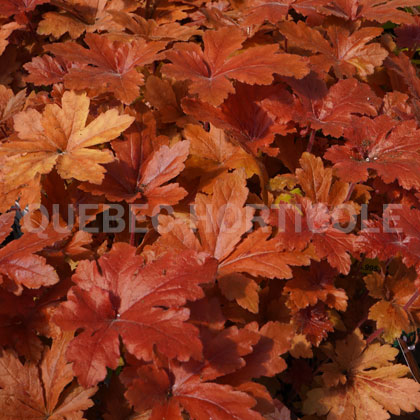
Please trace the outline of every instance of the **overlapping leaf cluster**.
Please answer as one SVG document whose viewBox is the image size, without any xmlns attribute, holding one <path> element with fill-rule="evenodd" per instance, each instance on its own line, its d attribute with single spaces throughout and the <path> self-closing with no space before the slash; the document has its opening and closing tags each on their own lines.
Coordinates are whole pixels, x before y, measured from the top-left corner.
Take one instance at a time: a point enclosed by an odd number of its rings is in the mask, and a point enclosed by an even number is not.
<svg viewBox="0 0 420 420">
<path fill-rule="evenodd" d="M 33 419 L 182 420 L 388 419 L 420 410 L 420 388 L 393 344 L 420 325 L 420 80 L 417 69 L 420 46 L 419 0 L 190 0 L 1 0 L 0 5 L 0 317 L 0 419 Z M 118 219 L 109 222 L 118 203 Z"/>
</svg>

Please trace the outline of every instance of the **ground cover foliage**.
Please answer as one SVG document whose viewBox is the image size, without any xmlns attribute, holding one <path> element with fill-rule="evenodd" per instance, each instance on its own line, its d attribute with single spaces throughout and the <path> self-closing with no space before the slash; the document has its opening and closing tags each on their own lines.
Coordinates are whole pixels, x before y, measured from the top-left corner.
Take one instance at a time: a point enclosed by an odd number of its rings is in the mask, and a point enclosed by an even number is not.
<svg viewBox="0 0 420 420">
<path fill-rule="evenodd" d="M 419 76 L 420 22 L 417 0 L 190 0 L 1 0 L 0 5 L 0 353 L 0 419 L 94 420 L 316 420 L 415 419 L 420 408 L 420 372 L 413 354 L 420 317 L 420 81 Z"/>
</svg>

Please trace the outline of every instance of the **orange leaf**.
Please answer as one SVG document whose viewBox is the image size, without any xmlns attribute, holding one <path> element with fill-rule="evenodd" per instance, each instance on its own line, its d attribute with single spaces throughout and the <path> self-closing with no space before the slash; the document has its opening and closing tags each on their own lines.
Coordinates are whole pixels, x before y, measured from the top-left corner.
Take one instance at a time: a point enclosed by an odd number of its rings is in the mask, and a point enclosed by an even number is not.
<svg viewBox="0 0 420 420">
<path fill-rule="evenodd" d="M 361 76 L 365 76 L 373 73 L 376 67 L 380 66 L 389 53 L 377 43 L 366 44 L 377 37 L 382 33 L 382 28 L 366 27 L 356 30 L 352 33 L 344 27 L 336 25 L 331 25 L 327 27 L 326 31 L 329 41 L 317 30 L 312 28 L 302 21 L 296 23 L 289 21 L 279 22 L 279 29 L 281 33 L 285 35 L 291 45 L 319 54 L 309 58 L 317 70 L 328 72 L 332 66 L 336 74 L 340 79 L 344 75 L 348 77 L 352 77 L 357 73 Z"/>
<path fill-rule="evenodd" d="M 180 43 L 166 53 L 166 57 L 173 63 L 165 65 L 162 69 L 163 73 L 179 80 L 191 80 L 189 91 L 193 94 L 198 94 L 200 99 L 213 105 L 219 105 L 229 94 L 234 92 L 233 84 L 228 79 L 234 79 L 244 83 L 268 85 L 272 82 L 274 73 L 301 78 L 309 72 L 306 61 L 302 58 L 291 54 L 277 54 L 278 46 L 274 44 L 255 47 L 247 49 L 243 52 L 232 56 L 241 46 L 247 37 L 240 30 L 230 27 L 226 27 L 215 31 L 208 31 L 203 35 L 204 51 L 200 49 L 196 43 Z"/>
<path fill-rule="evenodd" d="M 26 233 L 20 238 L 9 243 L 0 250 L 0 282 L 3 275 L 3 281 L 9 290 L 17 294 L 22 293 L 22 285 L 28 288 L 36 289 L 42 286 L 49 286 L 58 282 L 59 278 L 54 268 L 46 263 L 45 258 L 35 254 L 47 247 L 52 245 L 68 236 L 70 232 L 57 232 L 52 224 L 43 231 L 39 233 Z M 1 216 L 0 221 L 5 220 L 10 223 L 10 214 Z M 7 234 L 10 229 L 6 229 Z"/>
<path fill-rule="evenodd" d="M 27 361 L 23 366 L 15 353 L 9 350 L 3 350 L 0 359 L 0 405 L 3 420 L 13 420 L 19 418 L 25 418 L 37 420 L 49 419 L 56 420 L 75 418 L 82 418 L 83 411 L 94 405 L 90 397 L 96 392 L 97 388 L 84 389 L 75 383 L 66 388 L 73 380 L 72 364 L 68 364 L 65 355 L 69 342 L 73 338 L 72 334 L 65 334 L 54 340 L 51 348 L 46 350 L 39 366 Z"/>
<path fill-rule="evenodd" d="M 224 276 L 218 279 L 218 284 L 223 295 L 229 300 L 235 300 L 242 307 L 253 313 L 258 313 L 259 299 L 259 291 L 260 289 L 257 283 L 253 279 L 237 273 Z"/>
<path fill-rule="evenodd" d="M 396 338 L 400 337 L 403 331 L 408 332 L 415 328 L 412 322 L 418 319 L 420 308 L 420 298 L 415 300 L 407 309 L 403 308 L 417 290 L 415 283 L 417 278 L 417 274 L 413 267 L 409 269 L 404 266 L 399 258 L 390 263 L 387 276 L 375 272 L 363 278 L 371 296 L 380 300 L 369 309 L 369 319 L 376 321 L 377 329 L 384 329 L 383 337 L 387 342 L 392 343 Z"/>
<path fill-rule="evenodd" d="M 195 209 L 198 220 L 197 224 L 203 248 L 206 251 L 220 261 L 232 252 L 244 233 L 252 227 L 251 221 L 253 216 L 253 209 L 244 207 L 248 194 L 248 190 L 246 187 L 244 171 L 237 170 L 231 174 L 229 173 L 218 179 L 214 186 L 212 195 L 197 194 L 196 198 Z"/>
<path fill-rule="evenodd" d="M 420 408 L 420 384 L 411 379 L 404 378 L 409 371 L 406 366 L 392 363 L 399 351 L 388 345 L 372 344 L 366 348 L 366 344 L 359 332 L 355 332 L 337 343 L 335 350 L 330 356 L 334 360 L 330 363 L 324 363 L 321 368 L 324 387 L 312 389 L 308 393 L 303 409 L 306 414 L 327 415 L 327 420 L 336 420 L 340 419 L 353 420 L 372 418 L 379 420 L 385 420 L 390 418 L 389 412 L 398 416 L 402 411 L 411 412 Z"/>
<path fill-rule="evenodd" d="M 310 257 L 303 252 L 295 251 L 288 251 L 281 240 L 275 238 L 269 239 L 271 232 L 269 229 L 261 229 L 261 228 L 248 235 L 240 245 L 238 245 L 233 253 L 219 265 L 219 272 L 224 275 L 236 272 L 245 272 L 255 276 L 260 276 L 270 278 L 288 278 L 292 277 L 292 272 L 290 265 L 310 265 Z"/>
<path fill-rule="evenodd" d="M 15 22 L 11 22 L 6 24 L 2 24 L 0 28 L 0 56 L 1 56 L 9 43 L 8 38 L 14 30 L 22 28 L 22 26 Z M 0 4 L 0 16 L 1 14 L 1 10 L 2 6 Z"/>
<path fill-rule="evenodd" d="M 310 198 L 313 203 L 326 203 L 332 206 L 337 206 L 345 201 L 349 190 L 349 184 L 337 180 L 333 181 L 332 172 L 332 168 L 325 168 L 322 159 L 306 152 L 304 152 L 300 160 L 301 168 L 296 170 L 296 176 L 301 187 L 307 197 Z"/>
<path fill-rule="evenodd" d="M 46 106 L 42 115 L 33 108 L 15 115 L 14 120 L 18 138 L 13 137 L 7 142 L 0 145 L 0 154 L 7 155 L 2 169 L 4 181 L 9 188 L 17 187 L 31 180 L 38 174 L 48 174 L 55 165 L 60 176 L 65 179 L 73 178 L 99 184 L 103 178 L 105 170 L 100 164 L 112 162 L 113 158 L 112 152 L 108 150 L 97 150 L 90 147 L 108 142 L 116 137 L 123 131 L 130 126 L 134 118 L 128 115 L 119 115 L 116 109 L 108 110 L 86 125 L 89 112 L 90 101 L 85 94 L 78 95 L 72 91 L 68 91 L 63 94 L 61 107 L 55 104 L 50 104 Z"/>
<path fill-rule="evenodd" d="M 133 0 L 121 2 L 113 0 L 109 1 L 103 0 L 56 0 L 54 4 L 60 7 L 60 12 L 51 11 L 44 14 L 42 19 L 37 28 L 37 33 L 41 35 L 51 35 L 57 39 L 67 32 L 73 40 L 77 38 L 85 31 L 90 32 L 102 31 L 106 30 L 111 31 L 122 29 L 122 26 L 113 21 L 109 13 L 116 10 L 125 11 L 131 11 L 136 9 L 136 4 Z"/>
</svg>

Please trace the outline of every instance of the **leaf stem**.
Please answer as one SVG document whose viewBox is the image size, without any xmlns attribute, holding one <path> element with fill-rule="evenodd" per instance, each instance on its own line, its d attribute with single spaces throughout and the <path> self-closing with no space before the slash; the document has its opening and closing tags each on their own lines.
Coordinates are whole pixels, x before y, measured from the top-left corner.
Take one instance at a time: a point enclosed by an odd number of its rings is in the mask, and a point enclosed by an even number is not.
<svg viewBox="0 0 420 420">
<path fill-rule="evenodd" d="M 404 306 L 403 309 L 407 311 L 415 301 L 420 295 L 420 289 L 416 289 L 416 291 L 410 298 Z"/>
<path fill-rule="evenodd" d="M 345 202 L 349 200 L 354 190 L 356 184 L 352 182 L 353 183 L 350 183 L 348 192 L 346 197 L 344 201 L 345 201 Z"/>
<path fill-rule="evenodd" d="M 309 140 L 306 151 L 309 153 L 311 152 L 315 139 L 315 129 L 312 129 L 311 132 Z"/>
<path fill-rule="evenodd" d="M 130 245 L 135 246 L 135 227 L 136 217 L 133 211 L 131 209 L 130 212 L 130 218 L 129 229 L 131 230 L 130 233 Z"/>
<path fill-rule="evenodd" d="M 384 328 L 380 328 L 373 332 L 366 340 L 366 345 L 368 345 L 379 336 L 384 332 Z"/>
</svg>

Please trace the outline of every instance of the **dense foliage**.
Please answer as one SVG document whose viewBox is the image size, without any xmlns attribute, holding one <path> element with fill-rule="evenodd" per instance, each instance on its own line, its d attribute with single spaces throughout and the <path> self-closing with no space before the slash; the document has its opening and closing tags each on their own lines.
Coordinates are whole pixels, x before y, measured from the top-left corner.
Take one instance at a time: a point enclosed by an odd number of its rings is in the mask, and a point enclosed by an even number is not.
<svg viewBox="0 0 420 420">
<path fill-rule="evenodd" d="M 420 372 L 411 351 L 420 319 L 420 79 L 417 75 L 420 46 L 419 0 L 0 0 L 0 374 L 0 418 L 6 420 L 148 420 L 316 420 L 381 420 L 402 416 L 412 420 L 420 408 Z"/>
</svg>

